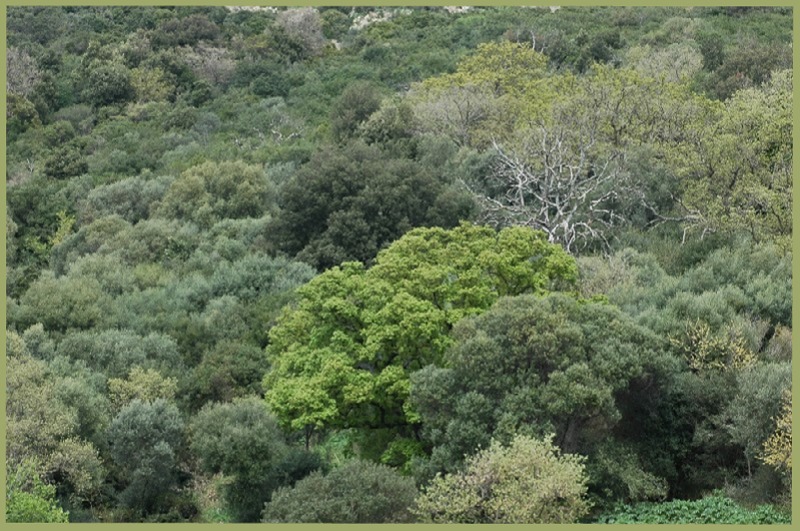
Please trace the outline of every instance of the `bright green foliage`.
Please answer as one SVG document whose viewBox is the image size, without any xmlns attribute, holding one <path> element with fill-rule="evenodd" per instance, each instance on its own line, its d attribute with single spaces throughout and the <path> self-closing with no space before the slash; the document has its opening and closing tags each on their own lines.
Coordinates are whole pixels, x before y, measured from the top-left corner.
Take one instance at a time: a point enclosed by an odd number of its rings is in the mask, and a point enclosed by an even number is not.
<svg viewBox="0 0 800 531">
<path fill-rule="evenodd" d="M 6 508 L 5 521 L 9 523 L 68 523 L 68 513 L 60 507 L 55 498 L 56 490 L 54 486 L 44 483 L 38 475 L 34 463 L 26 461 L 7 470 L 6 493 Z"/>
<path fill-rule="evenodd" d="M 264 506 L 262 522 L 327 523 L 375 523 L 408 522 L 412 519 L 409 510 L 417 493 L 412 479 L 403 476 L 386 466 L 359 460 L 352 460 L 324 475 L 318 471 L 297 482 L 293 488 L 282 487 L 274 493 L 270 502 Z"/>
<path fill-rule="evenodd" d="M 573 523 L 586 514 L 590 506 L 586 499 L 588 477 L 584 470 L 585 457 L 569 454 L 561 454 L 553 442 L 552 435 L 541 440 L 523 436 L 516 436 L 509 446 L 505 447 L 495 440 L 490 446 L 467 459 L 464 471 L 443 476 L 437 476 L 418 500 L 414 511 L 423 522 L 444 523 L 512 523 L 521 524 L 560 523 Z"/>
<path fill-rule="evenodd" d="M 464 456 L 489 443 L 493 436 L 506 443 L 518 432 L 539 436 L 554 432 L 556 444 L 565 452 L 591 454 L 612 435 L 614 427 L 622 417 L 615 397 L 641 376 L 655 354 L 656 338 L 616 308 L 608 304 L 579 301 L 560 294 L 552 294 L 542 299 L 528 295 L 501 299 L 485 314 L 459 322 L 453 333 L 457 343 L 444 354 L 444 369 L 430 366 L 412 376 L 410 405 L 421 415 L 424 433 L 433 446 L 431 465 L 436 470 L 455 470 Z"/>
<path fill-rule="evenodd" d="M 108 432 L 111 458 L 119 468 L 120 478 L 127 487 L 119 494 L 122 504 L 142 515 L 160 512 L 166 506 L 166 497 L 177 480 L 177 452 L 183 437 L 183 422 L 177 408 L 161 398 L 149 403 L 135 398 L 119 412 L 112 422 Z"/>
<path fill-rule="evenodd" d="M 791 516 L 777 511 L 769 505 L 763 505 L 753 510 L 749 510 L 740 506 L 732 500 L 720 495 L 714 495 L 698 500 L 689 501 L 679 500 L 656 504 L 652 503 L 642 503 L 632 506 L 623 505 L 612 512 L 601 515 L 598 519 L 598 523 L 617 524 L 786 524 L 791 523 Z"/>
<path fill-rule="evenodd" d="M 792 93 L 791 70 L 773 72 L 773 76 L 763 86 L 738 92 L 723 105 L 714 106 L 713 111 L 715 119 L 693 125 L 694 136 L 677 147 L 682 152 L 677 169 L 686 182 L 684 203 L 699 230 L 729 232 L 739 230 L 749 232 L 755 241 L 774 240 L 788 248 L 791 231 Z"/>
<path fill-rule="evenodd" d="M 273 366 L 263 381 L 267 400 L 282 423 L 294 429 L 330 427 L 383 427 L 402 426 L 419 419 L 406 405 L 410 373 L 432 363 L 438 365 L 446 348 L 452 343 L 448 330 L 461 318 L 484 311 L 501 296 L 528 293 L 543 294 L 560 286 L 569 287 L 575 278 L 575 262 L 559 247 L 546 242 L 541 233 L 522 228 L 509 228 L 498 233 L 489 228 L 463 224 L 455 229 L 414 229 L 377 256 L 374 267 L 366 269 L 360 263 L 348 263 L 325 272 L 298 290 L 300 301 L 287 309 L 270 334 L 271 342 L 267 351 Z"/>
</svg>

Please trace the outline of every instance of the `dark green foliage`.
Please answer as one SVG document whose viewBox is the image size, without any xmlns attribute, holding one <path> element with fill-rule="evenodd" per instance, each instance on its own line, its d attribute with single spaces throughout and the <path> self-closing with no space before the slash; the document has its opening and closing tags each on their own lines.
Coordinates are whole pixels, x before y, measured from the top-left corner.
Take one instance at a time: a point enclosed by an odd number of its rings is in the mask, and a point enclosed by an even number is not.
<svg viewBox="0 0 800 531">
<path fill-rule="evenodd" d="M 235 398 L 254 394 L 260 391 L 262 378 L 268 369 L 269 365 L 262 349 L 255 345 L 222 340 L 210 351 L 205 354 L 199 364 L 194 368 L 187 384 L 187 394 L 195 409 L 207 402 L 228 402 Z"/>
<path fill-rule="evenodd" d="M 192 45 L 201 40 L 213 40 L 219 33 L 219 27 L 206 16 L 202 14 L 194 14 L 184 18 L 174 19 L 168 20 L 159 25 L 153 34 L 153 44 L 160 47 L 166 47 L 188 45 Z"/>
<path fill-rule="evenodd" d="M 434 170 L 412 160 L 397 158 L 387 159 L 380 149 L 355 142 L 339 148 L 327 148 L 315 154 L 312 160 L 300 169 L 282 189 L 279 200 L 281 211 L 274 224 L 280 248 L 321 270 L 348 260 L 371 261 L 380 249 L 413 227 L 430 225 L 434 221 L 447 229 L 470 215 L 470 206 L 463 202 L 449 203 L 447 199 L 458 201 L 442 181 L 435 176 Z"/>
<path fill-rule="evenodd" d="M 412 375 L 410 405 L 422 417 L 424 434 L 432 449 L 430 466 L 435 470 L 453 471 L 461 464 L 463 457 L 487 446 L 493 437 L 508 442 L 516 432 L 540 437 L 555 432 L 555 443 L 566 453 L 581 452 L 596 460 L 600 445 L 613 436 L 615 426 L 622 418 L 616 396 L 642 378 L 657 353 L 658 342 L 649 332 L 611 305 L 582 301 L 555 294 L 542 298 L 523 296 L 501 299 L 485 314 L 458 322 L 453 333 L 457 343 L 445 353 L 444 368 L 429 367 Z M 647 497 L 658 494 L 658 480 L 642 470 L 634 457 L 627 466 L 633 470 L 619 479 L 622 483 L 645 480 L 654 484 L 649 488 L 629 487 L 639 496 Z M 596 487 L 599 482 L 594 476 L 589 483 Z M 621 472 L 597 471 L 613 475 Z M 625 422 L 638 423 L 634 417 Z"/>
<path fill-rule="evenodd" d="M 162 399 L 149 403 L 137 399 L 124 407 L 111 423 L 108 432 L 111 458 L 119 468 L 121 477 L 126 487 L 120 494 L 122 504 L 138 512 L 141 516 L 162 511 L 165 507 L 165 497 L 177 480 L 177 471 L 178 457 L 176 453 L 182 441 L 183 431 L 183 422 L 176 407 Z"/>
<path fill-rule="evenodd" d="M 261 400 L 253 398 L 236 399 L 231 403 L 208 404 L 194 419 L 191 426 L 191 448 L 200 459 L 203 466 L 208 472 L 222 472 L 233 480 L 225 489 L 226 505 L 239 521 L 257 521 L 263 504 L 268 500 L 271 491 L 278 485 L 280 479 L 284 479 L 303 468 L 290 466 L 279 472 L 280 467 L 286 467 L 285 459 L 288 449 L 275 420 Z"/>
<path fill-rule="evenodd" d="M 358 460 L 352 460 L 324 475 L 318 471 L 297 482 L 293 488 L 284 487 L 277 490 L 264 508 L 262 522 L 333 523 L 366 523 L 411 522 L 409 510 L 417 493 L 413 480 L 402 476 L 385 466 Z"/>
<path fill-rule="evenodd" d="M 749 510 L 740 506 L 732 500 L 721 495 L 714 495 L 699 500 L 691 501 L 677 500 L 659 504 L 643 503 L 632 506 L 621 506 L 612 512 L 601 515 L 598 519 L 598 523 L 617 524 L 747 524 L 751 525 L 762 524 L 786 524 L 791 523 L 791 516 L 777 511 L 769 505 L 760 506 L 754 510 Z"/>
<path fill-rule="evenodd" d="M 7 115 L 7 133 L 12 141 L 25 131 L 31 127 L 41 126 L 41 119 L 36 109 L 35 105 L 23 96 L 16 94 L 10 93 L 6 95 Z"/>
<path fill-rule="evenodd" d="M 379 108 L 381 99 L 380 93 L 374 84 L 367 82 L 355 82 L 347 87 L 338 99 L 334 102 L 331 117 L 331 131 L 335 140 L 340 141 L 345 141 L 350 138 L 354 137 L 360 125 L 373 113 Z"/>
<path fill-rule="evenodd" d="M 44 173 L 48 176 L 57 179 L 63 179 L 80 175 L 84 173 L 88 170 L 88 165 L 85 158 L 78 147 L 70 145 L 57 147 L 50 156 L 45 160 L 44 167 Z"/>
<path fill-rule="evenodd" d="M 91 70 L 86 81 L 87 86 L 82 93 L 83 100 L 97 107 L 126 102 L 132 99 L 134 95 L 134 91 L 131 81 L 129 70 L 121 64 L 115 63 L 107 63 L 99 65 Z"/>
</svg>

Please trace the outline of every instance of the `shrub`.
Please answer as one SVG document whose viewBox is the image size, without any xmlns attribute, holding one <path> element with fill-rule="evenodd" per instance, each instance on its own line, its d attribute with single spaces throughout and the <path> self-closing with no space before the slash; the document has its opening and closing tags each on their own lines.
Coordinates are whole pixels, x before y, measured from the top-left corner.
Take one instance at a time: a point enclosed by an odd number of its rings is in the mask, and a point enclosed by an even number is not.
<svg viewBox="0 0 800 531">
<path fill-rule="evenodd" d="M 437 523 L 567 523 L 574 522 L 588 512 L 589 506 L 586 497 L 588 477 L 584 470 L 584 458 L 569 454 L 561 455 L 552 441 L 553 436 L 540 440 L 518 435 L 509 447 L 504 447 L 494 440 L 490 446 L 467 460 L 465 471 L 436 478 L 417 501 L 415 512 L 423 521 Z"/>
<path fill-rule="evenodd" d="M 675 500 L 664 503 L 641 503 L 633 505 L 621 505 L 611 512 L 602 515 L 597 519 L 598 523 L 621 524 L 633 523 L 638 524 L 772 524 L 791 523 L 790 516 L 782 513 L 767 505 L 760 506 L 753 510 L 745 509 L 730 499 L 716 494 L 699 500 Z"/>
<path fill-rule="evenodd" d="M 297 482 L 293 488 L 280 488 L 274 493 L 270 502 L 265 505 L 262 522 L 333 523 L 363 523 L 406 522 L 410 520 L 409 508 L 412 504 L 417 492 L 412 479 L 403 477 L 388 467 L 360 460 L 353 460 L 325 475 L 318 471 Z"/>
</svg>

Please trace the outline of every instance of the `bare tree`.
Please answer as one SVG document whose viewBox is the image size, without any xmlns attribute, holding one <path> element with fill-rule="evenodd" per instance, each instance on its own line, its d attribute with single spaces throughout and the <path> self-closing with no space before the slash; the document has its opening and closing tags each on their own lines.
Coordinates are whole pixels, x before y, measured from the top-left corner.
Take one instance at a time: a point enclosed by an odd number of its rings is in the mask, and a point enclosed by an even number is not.
<svg viewBox="0 0 800 531">
<path fill-rule="evenodd" d="M 573 252 L 593 241 L 607 242 L 607 230 L 624 219 L 615 210 L 613 204 L 620 191 L 627 187 L 622 166 L 622 152 L 598 150 L 597 132 L 589 122 L 581 127 L 574 123 L 558 123 L 548 127 L 543 124 L 530 129 L 518 146 L 510 148 L 494 142 L 493 147 L 497 154 L 497 163 L 491 186 L 505 191 L 500 195 L 477 194 L 483 209 L 484 221 L 498 226 L 525 225 L 544 231 L 550 241 L 562 244 L 566 250 Z"/>
<path fill-rule="evenodd" d="M 236 63 L 228 51 L 224 48 L 210 46 L 204 43 L 200 43 L 191 48 L 187 46 L 182 48 L 184 58 L 186 62 L 198 77 L 207 81 L 213 85 L 227 85 L 233 76 L 235 71 Z"/>
<path fill-rule="evenodd" d="M 304 47 L 306 54 L 310 56 L 317 55 L 322 49 L 325 43 L 325 39 L 322 30 L 321 18 L 317 9 L 309 7 L 304 8 L 290 9 L 280 12 L 277 18 L 277 22 L 286 32 L 291 37 L 299 42 Z"/>
<path fill-rule="evenodd" d="M 27 97 L 41 79 L 41 73 L 36 64 L 35 60 L 25 51 L 15 47 L 9 47 L 7 50 L 7 92 L 21 95 Z"/>
</svg>

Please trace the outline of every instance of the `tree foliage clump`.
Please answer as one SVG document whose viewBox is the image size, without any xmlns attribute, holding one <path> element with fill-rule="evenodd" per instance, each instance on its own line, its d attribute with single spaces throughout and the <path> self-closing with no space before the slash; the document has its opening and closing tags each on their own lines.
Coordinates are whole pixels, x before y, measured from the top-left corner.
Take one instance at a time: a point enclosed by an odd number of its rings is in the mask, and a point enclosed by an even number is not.
<svg viewBox="0 0 800 531">
<path fill-rule="evenodd" d="M 178 450 L 183 441 L 183 421 L 177 407 L 164 399 L 159 398 L 151 402 L 135 399 L 121 409 L 110 425 L 108 432 L 111 459 L 119 468 L 120 478 L 126 486 L 120 493 L 120 501 L 131 510 L 145 514 L 162 511 L 168 503 L 167 496 L 177 483 Z"/>
<path fill-rule="evenodd" d="M 240 162 L 227 162 L 219 163 L 207 162 L 187 170 L 172 183 L 164 195 L 156 214 L 162 217 L 191 221 L 205 228 L 222 219 L 234 219 L 250 217 L 259 217 L 270 210 L 272 195 L 271 186 L 262 168 Z"/>
<path fill-rule="evenodd" d="M 347 263 L 325 272 L 298 290 L 298 305 L 288 307 L 270 334 L 268 353 L 273 366 L 263 382 L 267 400 L 284 426 L 299 429 L 330 427 L 380 428 L 401 427 L 417 420 L 416 414 L 406 406 L 410 373 L 432 363 L 440 365 L 444 350 L 452 343 L 449 331 L 460 318 L 487 310 L 500 296 L 527 293 L 543 294 L 560 287 L 569 288 L 575 279 L 575 262 L 559 247 L 546 242 L 541 233 L 523 228 L 509 228 L 498 233 L 489 228 L 464 224 L 454 229 L 414 229 L 377 256 L 375 265 L 367 270 L 361 263 Z"/>
<path fill-rule="evenodd" d="M 195 417 L 190 426 L 191 438 L 190 447 L 200 459 L 203 469 L 209 473 L 223 473 L 228 480 L 222 492 L 228 509 L 239 521 L 251 522 L 257 521 L 265 502 L 269 500 L 272 491 L 282 485 L 289 485 L 320 466 L 320 462 L 309 455 L 289 448 L 274 417 L 268 410 L 263 401 L 253 397 L 236 399 L 228 403 L 209 403 Z"/>
<path fill-rule="evenodd" d="M 574 299 L 560 294 L 552 294 L 542 298 L 526 295 L 501 299 L 487 313 L 458 322 L 453 332 L 456 342 L 445 354 L 442 367 L 429 366 L 411 376 L 410 405 L 422 418 L 423 434 L 432 447 L 428 472 L 457 470 L 464 456 L 488 444 L 493 437 L 505 443 L 518 433 L 541 436 L 554 432 L 554 443 L 566 453 L 579 452 L 596 460 L 592 474 L 614 476 L 621 484 L 620 489 L 647 498 L 663 495 L 662 483 L 633 456 L 626 457 L 626 469 L 604 470 L 597 455 L 613 450 L 618 462 L 626 452 L 621 449 L 603 448 L 606 443 L 622 444 L 614 439 L 615 426 L 623 419 L 617 396 L 646 376 L 657 357 L 658 342 L 650 332 L 611 305 Z M 641 488 L 631 485 L 649 482 L 653 487 Z M 600 478 L 592 477 L 595 486 Z"/>
<path fill-rule="evenodd" d="M 791 459 L 792 447 L 791 390 L 785 390 L 783 394 L 782 401 L 783 402 L 780 414 L 775 420 L 776 425 L 774 430 L 767 440 L 763 442 L 763 451 L 761 458 L 765 463 L 781 471 L 785 470 L 790 472 L 792 467 Z"/>
<path fill-rule="evenodd" d="M 13 466 L 7 470 L 6 495 L 6 508 L 5 521 L 9 523 L 68 523 L 69 513 L 59 506 L 56 499 L 56 490 L 55 485 L 44 483 L 37 474 L 37 467 L 32 462 L 23 462 L 17 466 Z"/>
<path fill-rule="evenodd" d="M 540 440 L 525 436 L 516 436 L 506 448 L 494 439 L 490 446 L 467 459 L 464 471 L 436 477 L 417 501 L 414 511 L 423 522 L 444 523 L 573 523 L 588 513 L 590 506 L 586 498 L 588 478 L 584 469 L 584 457 L 570 454 L 561 454 L 550 436 Z"/>
<path fill-rule="evenodd" d="M 357 141 L 338 147 L 323 148 L 314 155 L 309 163 L 300 168 L 282 188 L 278 200 L 281 209 L 272 226 L 278 248 L 321 270 L 349 261 L 371 262 L 381 249 L 414 227 L 429 226 L 455 227 L 459 221 L 471 217 L 472 200 L 453 189 L 452 183 L 437 175 L 433 169 L 415 160 L 387 155 L 377 146 L 369 146 Z"/>
<path fill-rule="evenodd" d="M 320 472 L 314 472 L 291 487 L 283 487 L 277 490 L 263 509 L 262 522 L 327 523 L 399 523 L 411 521 L 410 509 L 417 494 L 413 479 L 401 475 L 387 466 L 354 459 L 324 475 Z"/>
</svg>

